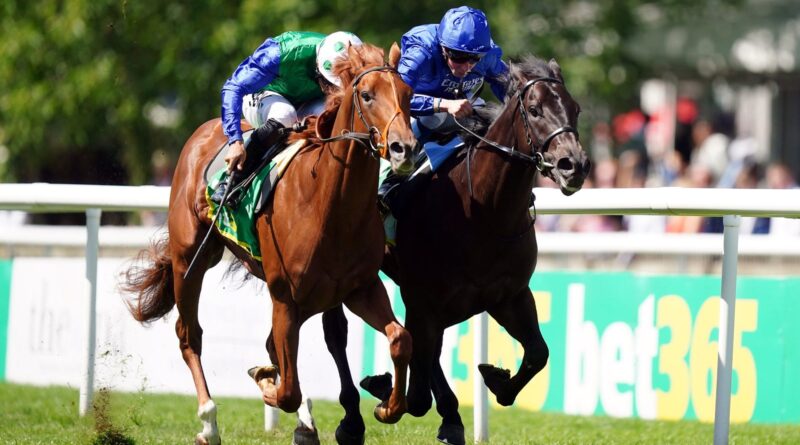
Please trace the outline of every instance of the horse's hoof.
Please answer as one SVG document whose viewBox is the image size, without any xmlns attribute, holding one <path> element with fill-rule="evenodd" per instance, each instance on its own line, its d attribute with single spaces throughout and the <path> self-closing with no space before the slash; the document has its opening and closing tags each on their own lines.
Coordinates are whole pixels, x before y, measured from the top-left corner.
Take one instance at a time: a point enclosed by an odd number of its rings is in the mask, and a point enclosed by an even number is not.
<svg viewBox="0 0 800 445">
<path fill-rule="evenodd" d="M 361 379 L 360 386 L 376 398 L 382 401 L 387 401 L 390 397 L 392 391 L 393 385 L 392 377 L 390 373 L 386 373 L 382 375 L 370 376 Z"/>
<path fill-rule="evenodd" d="M 509 406 L 513 404 L 516 394 L 509 394 L 507 389 L 511 374 L 509 370 L 498 368 L 489 364 L 480 364 L 478 368 L 482 376 L 487 387 L 496 397 L 497 402 L 502 406 Z"/>
<path fill-rule="evenodd" d="M 352 434 L 344 430 L 341 424 L 337 428 L 335 434 L 336 441 L 338 445 L 364 445 L 365 441 L 365 435 L 363 431 L 359 434 Z"/>
<path fill-rule="evenodd" d="M 279 376 L 278 368 L 272 364 L 267 366 L 255 367 L 251 368 L 247 371 L 248 375 L 253 379 L 262 393 L 262 398 L 265 404 L 274 407 L 278 407 L 276 397 L 277 380 Z"/>
<path fill-rule="evenodd" d="M 402 417 L 406 410 L 399 410 L 392 415 L 388 407 L 388 402 L 384 401 L 376 406 L 373 412 L 376 419 L 380 422 L 386 424 L 393 424 L 398 422 Z"/>
<path fill-rule="evenodd" d="M 219 437 L 213 438 L 209 440 L 201 434 L 203 433 L 198 433 L 195 438 L 195 445 L 221 445 L 221 440 Z"/>
<path fill-rule="evenodd" d="M 246 373 L 257 382 L 265 378 L 270 378 L 275 379 L 278 375 L 278 368 L 274 365 L 269 365 L 265 366 L 257 366 L 250 368 Z"/>
<path fill-rule="evenodd" d="M 311 430 L 307 428 L 301 428 L 299 427 L 294 430 L 292 445 L 320 445 L 320 443 L 318 435 L 317 430 Z"/>
<path fill-rule="evenodd" d="M 464 427 L 463 425 L 447 424 L 441 424 L 438 430 L 437 439 L 439 442 L 451 445 L 465 445 L 465 438 Z"/>
</svg>

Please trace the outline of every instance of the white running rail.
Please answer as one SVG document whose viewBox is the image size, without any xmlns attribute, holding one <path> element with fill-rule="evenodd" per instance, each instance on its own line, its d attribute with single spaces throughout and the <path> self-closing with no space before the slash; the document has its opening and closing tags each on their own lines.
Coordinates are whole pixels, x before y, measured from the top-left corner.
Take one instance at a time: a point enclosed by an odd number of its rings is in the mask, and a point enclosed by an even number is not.
<svg viewBox="0 0 800 445">
<path fill-rule="evenodd" d="M 588 189 L 566 198 L 556 189 L 534 189 L 537 197 L 536 210 L 539 214 L 593 214 L 626 215 L 633 214 L 724 216 L 724 243 L 719 245 L 719 237 L 709 236 L 705 242 L 694 246 L 683 245 L 689 253 L 718 253 L 722 246 L 723 264 L 721 283 L 722 303 L 720 307 L 718 363 L 714 439 L 714 445 L 728 444 L 730 409 L 730 387 L 732 367 L 732 338 L 729 334 L 734 323 L 734 316 L 740 216 L 785 217 L 800 218 L 800 190 L 651 188 L 647 189 Z M 90 298 L 90 325 L 88 330 L 85 378 L 81 386 L 79 411 L 84 414 L 91 405 L 93 383 L 96 292 L 96 264 L 101 234 L 99 222 L 102 211 L 118 211 L 167 210 L 169 188 L 152 186 L 102 186 L 35 183 L 31 184 L 0 184 L 0 209 L 34 212 L 87 212 L 87 222 L 85 242 L 86 248 L 88 290 Z M 488 440 L 487 403 L 477 402 L 487 397 L 482 385 L 476 385 L 475 437 L 479 441 Z M 585 252 L 596 242 L 607 243 L 604 248 L 634 244 L 635 234 L 605 235 L 601 237 L 594 235 L 571 247 Z M 762 244 L 763 239 L 747 248 L 773 254 L 788 253 L 794 248 Z M 486 346 L 486 330 L 478 329 L 482 337 L 475 342 Z M 476 315 L 479 326 L 485 326 L 487 314 Z M 654 252 L 670 251 L 671 239 Z M 548 248 L 549 236 L 541 236 L 543 252 Z M 558 239 L 558 247 L 570 246 L 564 239 Z M 579 242 L 577 234 L 569 234 L 573 243 Z M 476 351 L 485 351 L 485 346 L 476 347 Z M 481 354 L 474 354 L 479 362 Z M 14 239 L 4 238 L 7 243 Z"/>
</svg>

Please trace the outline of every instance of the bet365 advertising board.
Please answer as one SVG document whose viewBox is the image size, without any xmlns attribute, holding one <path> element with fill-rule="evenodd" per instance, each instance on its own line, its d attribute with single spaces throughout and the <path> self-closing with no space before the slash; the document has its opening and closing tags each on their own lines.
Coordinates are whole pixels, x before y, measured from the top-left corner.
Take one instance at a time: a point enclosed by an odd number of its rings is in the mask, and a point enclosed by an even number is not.
<svg viewBox="0 0 800 445">
<path fill-rule="evenodd" d="M 567 273 L 535 272 L 531 282 L 542 332 L 551 351 L 547 367 L 532 380 L 516 400 L 515 409 L 541 410 L 587 415 L 713 421 L 717 364 L 720 279 L 714 276 L 656 275 L 593 272 Z M 83 371 L 88 319 L 88 300 L 83 259 L 24 258 L 0 261 L 0 380 L 41 385 L 57 384 L 79 387 Z M 733 422 L 800 422 L 800 379 L 800 278 L 764 278 L 739 276 L 733 338 L 733 369 L 731 418 Z M 128 262 L 121 259 L 101 259 L 98 270 L 96 386 L 112 385 L 112 390 L 193 393 L 195 388 L 180 355 L 174 329 L 175 312 L 146 328 L 131 320 L 118 289 L 119 274 Z M 227 265 L 221 265 L 207 273 L 201 297 L 200 318 L 204 331 L 203 363 L 213 394 L 258 397 L 258 390 L 244 372 L 251 366 L 267 363 L 264 345 L 270 322 L 270 302 L 265 287 L 252 280 L 244 285 L 223 273 Z M 312 317 L 301 330 L 299 369 L 303 393 L 311 397 L 337 400 L 339 386 L 333 363 L 325 348 L 319 320 Z M 473 404 L 473 323 L 469 321 L 446 330 L 441 358 L 442 366 L 462 405 Z M 348 354 L 354 379 L 391 370 L 387 341 L 349 312 Z M 489 363 L 517 372 L 524 350 L 498 324 L 489 320 Z M 384 276 L 384 283 L 399 319 L 404 320 L 404 310 L 398 288 Z"/>
<path fill-rule="evenodd" d="M 571 414 L 598 415 L 652 419 L 693 419 L 712 422 L 714 417 L 717 366 L 720 278 L 711 276 L 672 276 L 623 273 L 570 273 L 536 272 L 531 281 L 542 331 L 550 349 L 548 366 L 532 380 L 516 400 L 515 406 L 533 410 L 559 411 Z M 796 378 L 800 369 L 800 280 L 793 278 L 768 278 L 738 277 L 734 335 L 731 420 L 735 422 L 795 422 L 800 420 L 800 380 Z M 472 404 L 473 323 L 467 322 L 448 332 L 442 354 L 443 367 L 450 370 L 450 380 L 462 404 Z M 525 351 L 496 323 L 490 319 L 488 355 L 490 363 L 516 371 Z"/>
</svg>

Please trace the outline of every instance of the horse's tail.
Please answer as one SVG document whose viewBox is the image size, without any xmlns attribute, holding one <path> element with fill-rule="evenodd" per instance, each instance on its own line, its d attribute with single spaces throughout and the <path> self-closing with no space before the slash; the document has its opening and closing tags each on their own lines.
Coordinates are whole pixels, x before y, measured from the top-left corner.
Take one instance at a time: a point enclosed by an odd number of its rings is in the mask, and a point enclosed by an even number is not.
<svg viewBox="0 0 800 445">
<path fill-rule="evenodd" d="M 131 299 L 126 301 L 129 311 L 137 321 L 144 323 L 156 320 L 168 314 L 175 305 L 173 281 L 173 270 L 169 248 L 169 240 L 168 235 L 161 239 L 153 242 L 149 249 L 142 250 L 134 261 L 134 264 L 122 273 L 122 282 L 120 287 L 123 291 L 134 295 Z M 142 265 L 146 263 L 149 267 Z"/>
</svg>

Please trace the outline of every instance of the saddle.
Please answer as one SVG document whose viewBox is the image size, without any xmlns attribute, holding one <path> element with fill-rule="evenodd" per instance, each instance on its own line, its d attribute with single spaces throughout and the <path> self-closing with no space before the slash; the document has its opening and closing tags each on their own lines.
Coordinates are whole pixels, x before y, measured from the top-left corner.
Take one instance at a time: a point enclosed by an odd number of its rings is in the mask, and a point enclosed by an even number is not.
<svg viewBox="0 0 800 445">
<path fill-rule="evenodd" d="M 206 201 L 209 205 L 208 216 L 211 220 L 219 212 L 215 225 L 221 234 L 238 245 L 256 260 L 262 260 L 255 227 L 256 217 L 266 206 L 277 183 L 294 157 L 306 144 L 306 140 L 299 140 L 287 147 L 284 138 L 282 137 L 271 146 L 258 155 L 248 152 L 248 162 L 252 162 L 256 167 L 234 188 L 240 191 L 240 202 L 233 208 L 219 205 L 210 199 L 218 185 L 227 178 L 227 174 L 223 154 L 227 145 L 222 146 L 217 154 L 207 167 L 204 174 L 208 183 L 205 192 Z M 252 130 L 244 135 L 251 139 Z"/>
</svg>

